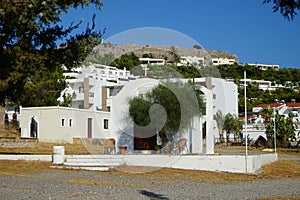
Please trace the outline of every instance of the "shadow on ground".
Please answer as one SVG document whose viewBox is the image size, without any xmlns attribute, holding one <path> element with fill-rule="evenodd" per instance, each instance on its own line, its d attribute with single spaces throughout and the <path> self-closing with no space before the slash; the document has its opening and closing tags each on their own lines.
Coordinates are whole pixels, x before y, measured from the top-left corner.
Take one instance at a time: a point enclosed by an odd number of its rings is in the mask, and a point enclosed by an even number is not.
<svg viewBox="0 0 300 200">
<path fill-rule="evenodd" d="M 145 196 L 149 197 L 151 199 L 166 200 L 170 199 L 160 194 L 158 194 L 145 190 L 139 190 L 140 193 Z"/>
</svg>

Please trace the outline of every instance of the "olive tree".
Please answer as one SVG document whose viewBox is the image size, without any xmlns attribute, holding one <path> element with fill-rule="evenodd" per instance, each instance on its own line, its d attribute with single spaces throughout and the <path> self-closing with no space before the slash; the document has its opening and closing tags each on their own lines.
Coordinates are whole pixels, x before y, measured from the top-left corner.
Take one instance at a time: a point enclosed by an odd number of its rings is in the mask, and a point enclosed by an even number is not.
<svg viewBox="0 0 300 200">
<path fill-rule="evenodd" d="M 140 94 L 140 95 L 133 98 L 129 101 L 129 114 L 136 125 L 141 126 L 145 126 L 150 125 L 154 129 L 158 131 L 160 136 L 162 140 L 168 139 L 166 134 L 171 134 L 171 136 L 175 136 L 177 134 L 181 131 L 188 128 L 190 124 L 192 118 L 196 116 L 200 116 L 204 108 L 204 104 L 199 92 L 189 83 L 175 82 L 171 82 L 167 81 L 159 84 L 151 90 L 144 94 Z M 151 109 L 158 105 L 157 109 Z"/>
</svg>

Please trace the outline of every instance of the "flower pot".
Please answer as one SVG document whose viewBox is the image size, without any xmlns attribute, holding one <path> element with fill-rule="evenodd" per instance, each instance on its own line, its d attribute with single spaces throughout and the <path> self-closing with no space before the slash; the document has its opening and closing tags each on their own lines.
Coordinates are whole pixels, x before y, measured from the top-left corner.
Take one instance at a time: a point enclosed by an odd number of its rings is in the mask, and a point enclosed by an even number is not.
<svg viewBox="0 0 300 200">
<path fill-rule="evenodd" d="M 119 146 L 119 150 L 120 154 L 125 154 L 127 149 L 127 146 Z"/>
</svg>

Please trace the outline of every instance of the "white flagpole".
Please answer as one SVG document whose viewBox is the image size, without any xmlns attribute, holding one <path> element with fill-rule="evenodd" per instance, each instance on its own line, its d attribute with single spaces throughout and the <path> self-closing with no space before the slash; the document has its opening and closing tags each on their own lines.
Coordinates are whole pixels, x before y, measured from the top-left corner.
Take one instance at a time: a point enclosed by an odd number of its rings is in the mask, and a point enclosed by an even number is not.
<svg viewBox="0 0 300 200">
<path fill-rule="evenodd" d="M 246 145 L 245 160 L 246 174 L 247 172 L 247 167 L 248 169 L 247 165 L 248 151 L 248 143 L 247 139 L 248 141 L 247 128 L 247 107 L 246 92 L 246 71 L 244 71 L 244 93 L 245 109 L 245 137 Z"/>
<path fill-rule="evenodd" d="M 274 121 L 274 153 L 276 154 L 277 153 L 276 150 L 276 114 L 275 107 L 273 107 Z"/>
</svg>

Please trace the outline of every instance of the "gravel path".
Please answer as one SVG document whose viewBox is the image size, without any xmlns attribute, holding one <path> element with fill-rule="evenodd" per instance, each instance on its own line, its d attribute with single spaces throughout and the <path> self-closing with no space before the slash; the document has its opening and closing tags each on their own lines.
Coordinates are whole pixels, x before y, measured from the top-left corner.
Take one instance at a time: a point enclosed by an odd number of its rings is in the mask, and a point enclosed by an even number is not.
<svg viewBox="0 0 300 200">
<path fill-rule="evenodd" d="M 172 180 L 171 182 L 151 179 L 151 177 L 144 179 L 139 176 L 118 176 L 103 172 L 73 171 L 49 171 L 39 174 L 30 174 L 22 176 L 14 176 L 0 175 L 0 199 L 6 200 L 11 199 L 31 199 L 35 200 L 46 199 L 138 199 L 254 199 L 266 197 L 291 196 L 296 195 L 300 196 L 300 179 L 285 179 L 261 180 L 243 183 L 223 184 L 203 183 L 191 179 L 181 180 Z"/>
</svg>

